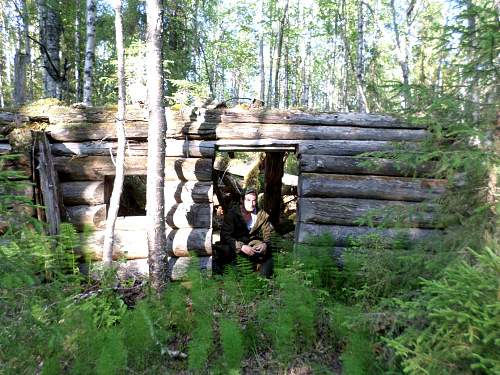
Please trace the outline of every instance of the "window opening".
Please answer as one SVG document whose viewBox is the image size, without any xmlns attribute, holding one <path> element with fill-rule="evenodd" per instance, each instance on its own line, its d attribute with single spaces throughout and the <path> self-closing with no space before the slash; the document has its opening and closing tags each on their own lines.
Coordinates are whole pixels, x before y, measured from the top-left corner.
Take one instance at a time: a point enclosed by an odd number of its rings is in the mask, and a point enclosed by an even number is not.
<svg viewBox="0 0 500 375">
<path fill-rule="evenodd" d="M 122 194 L 120 200 L 120 204 L 118 212 L 118 217 L 129 216 L 146 216 L 146 175 L 125 175 L 124 180 Z M 105 176 L 105 200 L 108 210 L 109 206 L 109 202 L 113 188 L 113 185 L 115 176 Z"/>
</svg>

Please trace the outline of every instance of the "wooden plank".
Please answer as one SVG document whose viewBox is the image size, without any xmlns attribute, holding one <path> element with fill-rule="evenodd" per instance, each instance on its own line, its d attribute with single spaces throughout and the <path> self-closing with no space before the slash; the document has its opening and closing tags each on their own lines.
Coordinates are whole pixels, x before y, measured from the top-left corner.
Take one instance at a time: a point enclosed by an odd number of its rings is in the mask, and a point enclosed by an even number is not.
<svg viewBox="0 0 500 375">
<path fill-rule="evenodd" d="M 213 200 L 213 183 L 206 181 L 165 181 L 165 200 L 166 204 L 182 203 L 180 202 L 188 203 L 192 202 L 199 203 L 211 203 Z"/>
<path fill-rule="evenodd" d="M 63 201 L 65 205 L 96 205 L 104 203 L 104 181 L 73 181 L 69 182 L 65 182 L 61 183 L 62 194 L 63 196 Z"/>
<path fill-rule="evenodd" d="M 50 150 L 50 146 L 46 136 L 44 133 L 38 132 L 36 135 L 36 139 L 38 154 L 38 161 L 37 168 L 40 183 L 40 187 L 43 199 L 43 205 L 45 208 L 45 218 L 48 225 L 48 235 L 55 235 L 59 234 L 61 219 L 61 215 L 62 201 L 60 201 L 61 195 L 59 191 L 58 180 L 54 167 L 54 162 Z"/>
<path fill-rule="evenodd" d="M 114 124 L 117 110 L 117 107 L 112 107 L 92 106 L 90 107 L 78 105 L 74 105 L 70 107 L 64 106 L 52 106 L 45 108 L 45 113 L 49 118 L 51 124 L 62 125 L 68 124 L 73 125 L 91 124 L 98 123 L 105 123 Z M 147 108 L 143 108 L 137 105 L 129 105 L 127 108 L 125 120 L 128 122 L 135 123 L 147 122 L 148 116 Z"/>
<path fill-rule="evenodd" d="M 54 160 L 56 168 L 62 178 L 67 181 L 96 180 L 103 180 L 105 175 L 115 175 L 115 166 L 109 156 L 90 156 L 86 157 L 55 157 Z M 194 181 L 211 181 L 212 177 L 212 160 L 205 158 L 166 158 L 166 166 L 165 172 L 167 181 L 189 180 Z M 125 175 L 147 175 L 147 157 L 141 156 L 125 156 Z"/>
<path fill-rule="evenodd" d="M 423 203 L 363 199 L 341 198 L 301 198 L 299 204 L 301 207 L 299 221 L 307 223 L 318 224 L 356 225 L 359 220 L 372 212 L 371 216 L 373 224 L 399 224 L 411 227 L 434 228 L 436 225 L 434 216 L 435 206 Z"/>
<path fill-rule="evenodd" d="M 435 199 L 440 197 L 444 193 L 447 182 L 446 180 L 434 179 L 396 177 L 374 176 L 338 175 L 332 174 L 302 173 L 299 177 L 299 181 L 298 192 L 300 197 L 325 197 L 338 198 L 336 197 L 379 199 L 407 201 L 413 201 L 418 202 L 429 199 Z"/>
<path fill-rule="evenodd" d="M 289 124 L 275 124 L 243 123 L 223 123 L 211 125 L 215 128 L 216 139 L 268 139 L 309 140 L 358 140 L 381 141 L 409 141 L 413 142 L 425 140 L 427 134 L 426 130 L 420 129 L 391 129 L 377 128 L 377 129 L 358 127 L 340 126 L 324 126 Z M 205 131 L 209 129 L 210 124 L 206 123 L 199 127 Z"/>
<path fill-rule="evenodd" d="M 55 157 L 54 161 L 56 169 L 62 179 L 68 181 L 103 180 L 106 175 L 115 175 L 115 166 L 109 156 L 89 156 L 87 157 Z M 131 157 L 126 156 L 125 161 L 125 175 L 146 175 L 147 169 L 147 158 L 143 156 Z"/>
<path fill-rule="evenodd" d="M 82 123 L 58 123 L 47 127 L 46 130 L 51 139 L 60 142 L 65 142 L 94 141 L 116 140 L 115 123 L 113 119 L 113 122 L 94 123 L 90 124 Z M 126 122 L 125 127 L 126 136 L 128 139 L 147 140 L 148 122 Z"/>
<path fill-rule="evenodd" d="M 431 165 L 412 167 L 394 160 L 380 158 L 364 157 L 337 156 L 329 155 L 314 155 L 304 154 L 300 156 L 299 164 L 300 172 L 326 173 L 353 174 L 384 175 L 385 176 L 421 176 L 430 173 L 431 169 Z"/>
<path fill-rule="evenodd" d="M 97 229 L 104 228 L 106 220 L 106 204 L 101 204 L 99 205 L 87 205 L 67 206 L 66 211 L 68 218 L 69 222 L 73 224 L 78 230 L 82 230 L 86 228 L 94 230 Z"/>
<path fill-rule="evenodd" d="M 172 205 L 166 205 L 165 208 L 166 224 L 173 228 L 210 228 L 212 225 L 212 220 L 213 204 L 195 203 L 176 203 Z"/>
<path fill-rule="evenodd" d="M 368 152 L 394 151 L 397 147 L 395 143 L 387 141 L 369 141 L 347 140 L 316 140 L 312 141 L 303 141 L 298 144 L 298 154 L 317 154 L 326 155 L 349 156 L 357 155 Z M 410 150 L 414 150 L 418 147 L 416 143 L 407 142 L 403 145 Z"/>
<path fill-rule="evenodd" d="M 87 141 L 85 142 L 73 142 L 53 143 L 51 146 L 52 154 L 59 156 L 109 156 L 111 153 L 116 156 L 117 142 L 107 141 Z M 147 156 L 147 142 L 141 142 L 129 141 L 126 150 L 126 155 L 131 156 Z"/>
<path fill-rule="evenodd" d="M 312 125 L 336 125 L 365 127 L 384 128 L 395 128 L 424 129 L 426 126 L 417 126 L 405 123 L 395 118 L 389 116 L 377 114 L 349 113 L 307 113 L 295 110 L 254 110 L 250 111 L 246 110 L 231 109 L 219 110 L 203 110 L 202 108 L 198 117 L 199 121 L 212 122 L 220 122 L 224 123 L 228 122 L 261 123 L 297 124 Z"/>
<path fill-rule="evenodd" d="M 117 142 L 108 141 L 87 141 L 85 142 L 74 142 L 52 143 L 51 148 L 53 154 L 59 156 L 109 156 L 111 152 L 116 155 Z M 215 151 L 214 141 L 207 141 L 193 140 L 187 141 L 183 140 L 167 139 L 166 157 L 202 157 L 213 158 Z M 127 141 L 126 156 L 147 156 L 147 142 Z"/>
<path fill-rule="evenodd" d="M 378 233 L 382 239 L 389 240 L 399 238 L 404 238 L 410 241 L 420 241 L 435 235 L 439 235 L 443 231 L 428 229 L 416 228 L 394 229 L 385 229 L 373 228 L 362 226 L 323 225 L 304 223 L 299 224 L 297 241 L 301 243 L 306 243 L 310 241 L 309 236 L 318 236 L 328 234 L 333 238 L 333 245 L 342 247 L 352 245 L 352 241 L 363 236 Z"/>
</svg>

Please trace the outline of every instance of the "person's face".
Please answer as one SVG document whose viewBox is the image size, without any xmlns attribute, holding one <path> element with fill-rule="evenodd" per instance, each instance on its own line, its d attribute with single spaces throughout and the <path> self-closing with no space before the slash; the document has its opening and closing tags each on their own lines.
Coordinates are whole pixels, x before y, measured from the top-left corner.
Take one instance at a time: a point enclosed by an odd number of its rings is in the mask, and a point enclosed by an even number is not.
<svg viewBox="0 0 500 375">
<path fill-rule="evenodd" d="M 243 201 L 245 210 L 248 212 L 252 212 L 255 210 L 257 202 L 257 199 L 256 194 L 252 193 L 248 194 L 246 194 Z"/>
</svg>

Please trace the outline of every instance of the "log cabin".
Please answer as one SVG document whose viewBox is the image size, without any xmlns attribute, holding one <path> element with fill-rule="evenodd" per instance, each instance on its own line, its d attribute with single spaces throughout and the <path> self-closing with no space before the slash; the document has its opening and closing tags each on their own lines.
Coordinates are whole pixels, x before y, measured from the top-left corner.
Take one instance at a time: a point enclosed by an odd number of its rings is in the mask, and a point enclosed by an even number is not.
<svg viewBox="0 0 500 375">
<path fill-rule="evenodd" d="M 170 277 L 175 280 L 182 276 L 190 262 L 198 261 L 202 269 L 210 266 L 213 243 L 217 240 L 217 234 L 213 229 L 213 212 L 217 197 L 214 193 L 214 157 L 217 151 L 258 151 L 278 156 L 265 171 L 268 201 L 278 201 L 282 169 L 280 153 L 295 152 L 299 161 L 298 190 L 295 243 L 308 242 L 311 236 L 327 233 L 332 236 L 336 250 L 348 247 L 352 238 L 376 231 L 393 238 L 403 232 L 411 240 L 421 239 L 440 231 L 435 223 L 433 202 L 444 193 L 447 181 L 427 177 L 428 167 L 411 168 L 384 157 L 365 156 L 371 152 L 389 152 L 399 147 L 418 153 L 418 145 L 428 136 L 425 126 L 415 127 L 385 115 L 353 113 L 309 113 L 291 110 L 189 108 L 176 111 L 167 108 L 165 208 L 166 235 Z M 48 233 L 56 234 L 61 220 L 70 221 L 78 230 L 91 229 L 83 244 L 84 252 L 94 261 L 100 261 L 107 207 L 113 181 L 116 138 L 114 127 L 115 110 L 111 108 L 50 106 L 34 112 L 0 112 L 0 153 L 22 153 L 19 161 L 2 167 L 23 169 L 27 180 L 35 182 L 35 187 L 21 193 L 46 209 L 31 213 L 48 222 Z M 115 229 L 114 258 L 126 260 L 125 265 L 146 273 L 148 255 L 144 211 L 130 211 L 119 214 Z M 125 175 L 145 179 L 147 166 L 147 111 L 139 107 L 128 107 L 126 118 L 127 148 L 125 162 Z M 404 229 L 389 228 L 379 229 L 360 224 L 360 219 L 373 210 L 383 212 L 372 219 L 375 225 L 384 222 L 384 211 L 418 207 L 427 204 Z M 0 228 L 9 224 L 8 220 L 0 220 Z"/>
</svg>

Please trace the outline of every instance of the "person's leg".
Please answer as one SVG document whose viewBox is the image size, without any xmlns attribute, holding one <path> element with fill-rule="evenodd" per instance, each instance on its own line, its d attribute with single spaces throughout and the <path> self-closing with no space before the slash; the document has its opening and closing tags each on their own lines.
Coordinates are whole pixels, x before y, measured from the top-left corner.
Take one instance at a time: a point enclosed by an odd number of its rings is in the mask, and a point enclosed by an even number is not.
<svg viewBox="0 0 500 375">
<path fill-rule="evenodd" d="M 224 267 L 234 262 L 236 256 L 229 246 L 220 244 L 214 244 L 213 249 L 213 253 L 212 270 L 213 274 L 223 275 Z"/>
<path fill-rule="evenodd" d="M 260 270 L 259 270 L 262 277 L 269 278 L 272 276 L 273 272 L 273 264 L 274 266 L 273 258 L 274 257 L 270 256 L 266 258 L 260 263 Z"/>
</svg>

